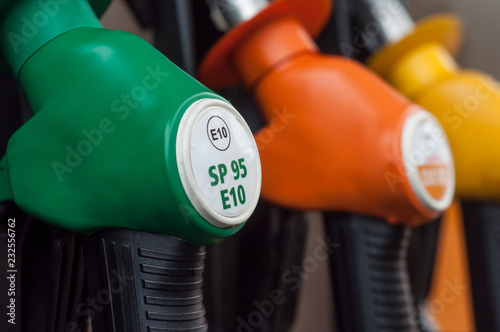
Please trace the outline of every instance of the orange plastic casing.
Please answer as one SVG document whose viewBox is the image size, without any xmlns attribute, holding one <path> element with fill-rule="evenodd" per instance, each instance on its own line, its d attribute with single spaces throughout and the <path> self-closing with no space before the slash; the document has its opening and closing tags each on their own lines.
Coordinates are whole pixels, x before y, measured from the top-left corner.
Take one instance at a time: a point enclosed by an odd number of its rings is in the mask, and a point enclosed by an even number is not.
<svg viewBox="0 0 500 332">
<path fill-rule="evenodd" d="M 427 209 L 419 200 L 411 188 L 404 169 L 401 143 L 402 131 L 405 119 L 418 109 L 381 79 L 358 63 L 344 58 L 319 55 L 311 37 L 312 30 L 306 26 L 300 16 L 284 15 L 277 17 L 266 13 L 222 39 L 208 55 L 200 68 L 199 79 L 211 88 L 220 88 L 234 83 L 237 76 L 253 93 L 260 106 L 268 125 L 255 135 L 260 150 L 263 174 L 262 197 L 277 204 L 297 209 L 336 211 L 344 211 L 382 218 L 391 223 L 418 225 L 437 217 L 438 213 Z M 316 13 L 319 21 L 324 22 L 328 15 L 322 10 Z M 326 6 L 329 1 L 318 1 Z"/>
<path fill-rule="evenodd" d="M 439 326 L 441 331 L 466 332 L 475 332 L 475 320 L 472 299 L 472 291 L 470 286 L 469 269 L 467 258 L 467 252 L 463 222 L 462 210 L 458 201 L 455 201 L 443 217 L 439 238 L 439 244 L 437 253 L 432 285 L 429 296 L 427 306 L 429 319 L 435 322 Z"/>
</svg>

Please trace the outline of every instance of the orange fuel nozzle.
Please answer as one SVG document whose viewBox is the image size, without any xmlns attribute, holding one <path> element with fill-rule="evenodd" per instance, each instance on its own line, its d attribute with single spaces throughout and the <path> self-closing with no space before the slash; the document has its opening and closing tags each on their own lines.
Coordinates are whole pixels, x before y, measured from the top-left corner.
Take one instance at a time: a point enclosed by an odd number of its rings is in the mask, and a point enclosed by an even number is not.
<svg viewBox="0 0 500 332">
<path fill-rule="evenodd" d="M 417 225 L 432 219 L 449 206 L 454 193 L 454 165 L 447 138 L 437 120 L 428 112 L 414 105 L 375 75 L 354 61 L 319 54 L 311 36 L 318 33 L 328 17 L 331 4 L 329 0 L 304 1 L 290 0 L 276 0 L 253 18 L 237 26 L 217 43 L 207 56 L 200 69 L 199 79 L 211 88 L 220 88 L 241 81 L 254 92 L 268 125 L 256 134 L 263 170 L 262 196 L 271 202 L 297 209 L 319 209 L 327 211 L 345 211 L 382 218 L 390 222 Z"/>
</svg>

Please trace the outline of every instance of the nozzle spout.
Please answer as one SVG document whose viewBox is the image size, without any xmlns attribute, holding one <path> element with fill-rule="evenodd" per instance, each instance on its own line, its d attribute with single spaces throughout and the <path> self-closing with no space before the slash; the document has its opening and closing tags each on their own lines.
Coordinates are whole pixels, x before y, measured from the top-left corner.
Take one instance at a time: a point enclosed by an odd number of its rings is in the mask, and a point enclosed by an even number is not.
<svg viewBox="0 0 500 332">
<path fill-rule="evenodd" d="M 359 24 L 367 29 L 374 30 L 368 26 L 374 24 L 378 25 L 376 36 L 369 36 L 375 39 L 377 49 L 387 44 L 391 44 L 399 41 L 412 32 L 415 28 L 414 22 L 404 5 L 398 0 L 353 0 L 352 4 L 358 14 Z"/>
<path fill-rule="evenodd" d="M 211 18 L 213 22 L 219 30 L 226 32 L 238 25 L 253 18 L 270 3 L 268 0 L 206 0 L 206 1 L 210 8 L 211 12 Z"/>
</svg>

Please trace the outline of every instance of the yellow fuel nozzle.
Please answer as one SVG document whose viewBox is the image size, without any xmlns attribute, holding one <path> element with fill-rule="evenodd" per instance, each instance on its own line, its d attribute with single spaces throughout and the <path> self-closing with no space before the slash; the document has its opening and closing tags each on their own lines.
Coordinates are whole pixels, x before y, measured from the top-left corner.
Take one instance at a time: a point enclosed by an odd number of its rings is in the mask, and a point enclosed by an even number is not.
<svg viewBox="0 0 500 332">
<path fill-rule="evenodd" d="M 413 32 L 398 42 L 384 46 L 368 60 L 368 65 L 410 98 L 430 111 L 440 120 L 450 140 L 455 159 L 457 175 L 457 196 L 463 199 L 486 200 L 500 200 L 500 152 L 497 147 L 500 140 L 500 83 L 483 73 L 461 69 L 452 57 L 460 45 L 461 35 L 460 20 L 453 15 L 441 15 L 426 20 L 419 24 Z"/>
<path fill-rule="evenodd" d="M 497 307 L 498 295 L 493 290 L 498 288 L 498 261 L 493 254 L 498 243 L 498 203 L 500 199 L 500 153 L 498 146 L 500 139 L 500 83 L 487 75 L 480 72 L 460 69 L 453 57 L 462 43 L 461 20 L 453 15 L 438 15 L 419 22 L 413 29 L 406 29 L 396 38 L 377 38 L 379 47 L 367 62 L 370 67 L 414 101 L 432 112 L 441 122 L 449 138 L 455 159 L 457 183 L 456 196 L 465 202 L 470 201 L 463 206 L 464 217 L 462 221 L 456 204 L 444 222 L 437 257 L 436 271 L 433 290 L 429 297 L 430 309 L 450 288 L 445 284 L 451 278 L 467 285 L 470 276 L 471 287 L 475 299 L 472 306 L 470 293 L 466 290 L 443 312 L 432 314 L 444 330 L 452 330 L 458 327 L 474 331 L 472 307 L 475 311 L 475 321 L 478 331 L 498 330 L 500 323 Z M 468 273 L 464 255 L 464 239 L 467 239 L 467 251 L 471 268 Z M 369 4 L 376 0 L 352 0 Z M 466 224 L 465 238 L 459 229 Z M 374 16 L 375 21 L 384 29 L 384 24 Z M 389 0 L 379 0 L 387 5 Z M 410 18 L 405 11 L 403 18 Z M 491 205 L 488 201 L 497 202 Z"/>
</svg>

